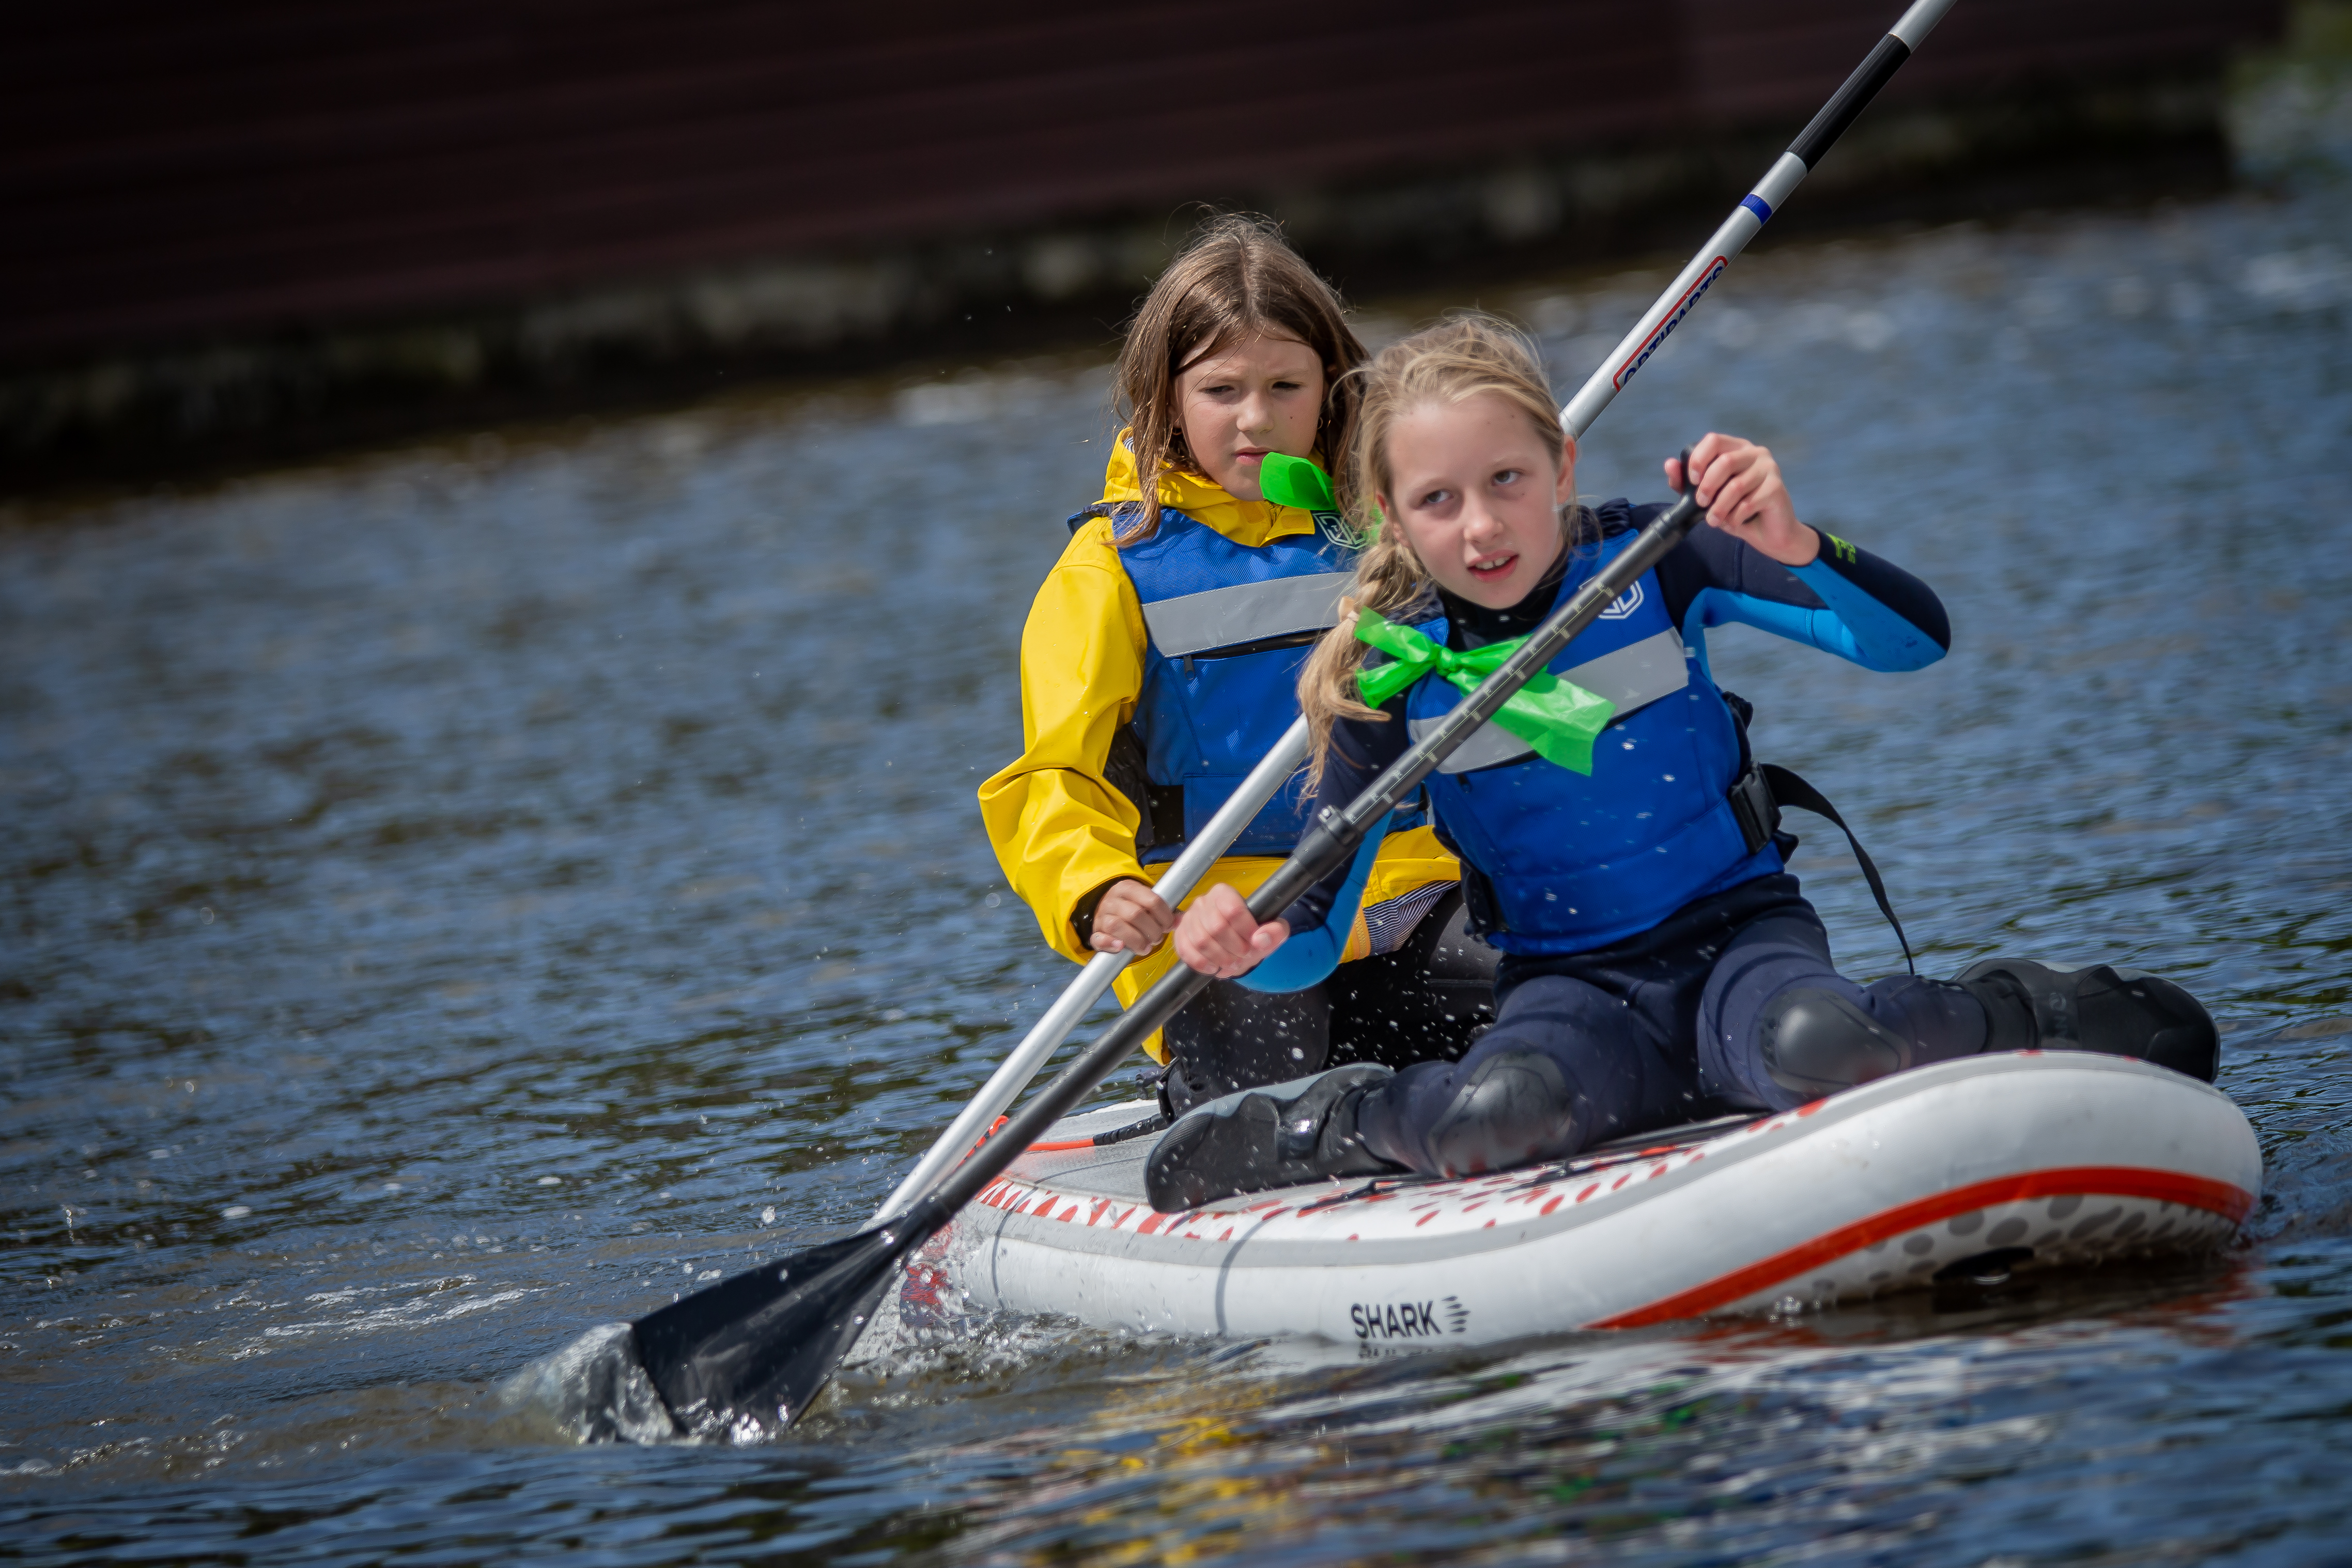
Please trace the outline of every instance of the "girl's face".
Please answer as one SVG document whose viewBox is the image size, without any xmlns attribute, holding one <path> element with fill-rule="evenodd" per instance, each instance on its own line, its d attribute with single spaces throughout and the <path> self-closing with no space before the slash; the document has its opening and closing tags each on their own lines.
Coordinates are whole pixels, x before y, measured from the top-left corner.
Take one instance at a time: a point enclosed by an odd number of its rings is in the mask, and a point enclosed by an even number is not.
<svg viewBox="0 0 2352 1568">
<path fill-rule="evenodd" d="M 1292 338 L 1256 338 L 1200 358 L 1179 372 L 1176 382 L 1179 420 L 1188 449 L 1199 472 L 1239 500 L 1263 500 L 1259 481 L 1261 461 L 1269 451 L 1304 459 L 1312 454 L 1326 384 L 1323 366 L 1313 350 Z"/>
<path fill-rule="evenodd" d="M 1560 554 L 1565 534 L 1558 511 L 1574 497 L 1574 442 L 1559 435 L 1548 441 L 1533 428 L 1528 414 L 1496 393 L 1481 392 L 1459 402 L 1423 404 L 1400 415 L 1388 433 L 1386 449 L 1392 492 L 1377 497 L 1437 583 L 1461 599 L 1490 608 L 1509 608 L 1531 592 Z"/>
</svg>

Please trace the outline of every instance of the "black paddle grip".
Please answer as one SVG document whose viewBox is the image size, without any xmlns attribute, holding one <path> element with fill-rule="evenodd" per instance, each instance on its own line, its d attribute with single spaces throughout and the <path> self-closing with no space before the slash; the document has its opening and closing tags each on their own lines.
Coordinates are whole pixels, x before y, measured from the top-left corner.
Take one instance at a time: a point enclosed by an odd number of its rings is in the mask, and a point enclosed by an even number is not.
<svg viewBox="0 0 2352 1568">
<path fill-rule="evenodd" d="M 1891 34 L 1885 36 L 1787 150 L 1811 170 L 1908 57 L 1911 49 L 1903 41 Z"/>
</svg>

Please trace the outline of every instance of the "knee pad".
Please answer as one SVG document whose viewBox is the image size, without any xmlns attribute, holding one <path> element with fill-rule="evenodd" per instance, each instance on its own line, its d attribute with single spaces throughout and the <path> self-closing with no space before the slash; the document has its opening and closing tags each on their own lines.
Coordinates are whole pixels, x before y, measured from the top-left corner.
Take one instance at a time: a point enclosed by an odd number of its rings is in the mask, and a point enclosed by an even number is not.
<svg viewBox="0 0 2352 1568">
<path fill-rule="evenodd" d="M 1759 1021 L 1761 1058 L 1772 1082 L 1786 1090 L 1814 1099 L 1888 1075 L 1912 1065 L 1911 1043 L 1883 1027 L 1846 997 L 1820 988 L 1801 985 L 1789 988 L 1770 999 Z"/>
<path fill-rule="evenodd" d="M 1557 1061 L 1545 1052 L 1530 1050 L 1507 1050 L 1488 1056 L 1465 1074 L 1427 1138 L 1430 1152 L 1442 1174 L 1452 1176 L 1475 1175 L 1574 1153 L 1583 1141 L 1575 1117 L 1575 1092 Z"/>
</svg>

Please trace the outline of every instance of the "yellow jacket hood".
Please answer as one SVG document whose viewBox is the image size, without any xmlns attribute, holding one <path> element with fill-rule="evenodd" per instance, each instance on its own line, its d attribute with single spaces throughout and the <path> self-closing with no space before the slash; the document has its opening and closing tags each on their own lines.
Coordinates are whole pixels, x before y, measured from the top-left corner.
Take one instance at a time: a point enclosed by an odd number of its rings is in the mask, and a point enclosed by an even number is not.
<svg viewBox="0 0 2352 1568">
<path fill-rule="evenodd" d="M 1240 501 L 1202 476 L 1172 468 L 1163 471 L 1156 486 L 1160 503 L 1207 525 L 1236 543 L 1255 549 L 1276 538 L 1314 531 L 1316 525 L 1309 512 L 1265 501 Z M 1109 506 L 1142 500 L 1135 457 L 1129 444 L 1129 432 L 1122 430 L 1117 438 L 1104 475 L 1102 502 Z"/>
</svg>

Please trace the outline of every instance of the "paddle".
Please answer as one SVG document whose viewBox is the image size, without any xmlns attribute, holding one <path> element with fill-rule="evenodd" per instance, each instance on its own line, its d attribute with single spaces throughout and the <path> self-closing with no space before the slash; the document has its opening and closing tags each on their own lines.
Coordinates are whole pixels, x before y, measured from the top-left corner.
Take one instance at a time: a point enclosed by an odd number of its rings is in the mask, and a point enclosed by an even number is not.
<svg viewBox="0 0 2352 1568">
<path fill-rule="evenodd" d="M 657 1311 L 634 1326 L 640 1359 L 674 1415 L 690 1431 L 709 1433 L 792 1421 L 822 1387 L 904 1262 L 1202 988 L 1212 977 L 1181 966 L 1170 971 L 940 1186 L 885 1225 L 760 1268 Z M 1350 858 L 1371 825 L 1386 818 L 1515 693 L 1687 534 L 1704 510 L 1687 493 L 1536 630 L 1520 648 L 1342 811 L 1325 809 L 1291 857 L 1247 900 L 1256 918 L 1269 920 Z"/>
<path fill-rule="evenodd" d="M 1580 437 L 1600 413 L 1659 349 L 1728 265 L 1749 243 L 1954 4 L 1956 0 L 1917 0 L 1874 47 L 1611 354 L 1562 411 L 1562 423 L 1571 437 Z"/>
<path fill-rule="evenodd" d="M 942 1227 L 1207 981 L 1184 967 L 1171 971 L 964 1164 L 925 1197 L 913 1197 L 978 1136 L 1107 987 L 1129 955 L 1101 955 L 1087 967 L 884 1206 L 897 1218 L 733 1278 L 659 1310 L 632 1325 L 638 1356 L 675 1416 L 689 1430 L 710 1433 L 748 1421 L 753 1430 L 797 1419 L 852 1345 L 905 1259 Z M 1561 413 L 1565 432 L 1580 437 L 1953 5 L 1954 0 L 1918 0 L 1894 26 Z M 1590 619 L 1686 532 L 1698 512 L 1686 497 L 1651 527 L 1346 812 L 1315 825 L 1294 855 L 1248 902 L 1261 920 L 1278 914 L 1342 859 L 1387 807 L 1367 809 L 1394 779 L 1412 776 L 1393 795 L 1400 800 Z M 1297 721 L 1154 889 L 1173 904 L 1307 757 L 1305 720 Z"/>
</svg>

